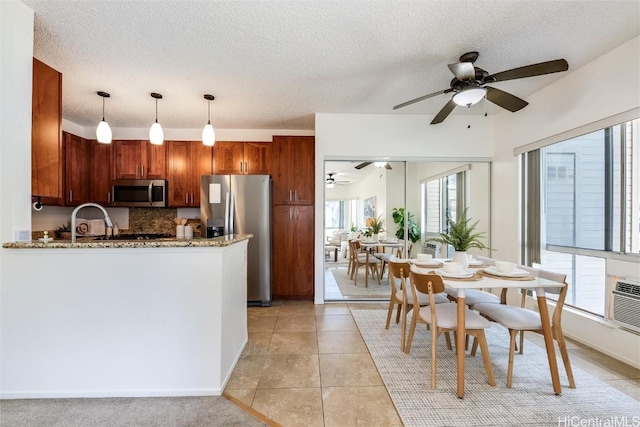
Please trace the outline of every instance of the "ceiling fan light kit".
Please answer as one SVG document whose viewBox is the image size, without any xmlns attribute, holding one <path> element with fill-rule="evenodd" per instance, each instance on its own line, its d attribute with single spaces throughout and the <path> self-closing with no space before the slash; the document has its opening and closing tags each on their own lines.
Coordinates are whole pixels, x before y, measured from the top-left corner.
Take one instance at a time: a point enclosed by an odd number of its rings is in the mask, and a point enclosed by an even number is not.
<svg viewBox="0 0 640 427">
<path fill-rule="evenodd" d="M 210 102 L 216 98 L 214 96 L 209 94 L 205 94 L 203 98 L 207 100 L 208 106 L 208 122 L 204 127 L 202 133 L 202 139 L 203 145 L 208 146 L 214 146 L 215 142 L 215 130 L 211 124 L 210 117 Z"/>
<path fill-rule="evenodd" d="M 105 102 L 105 98 L 109 98 L 110 94 L 102 91 L 98 91 L 97 94 L 102 97 L 103 109 L 102 120 L 98 125 L 96 129 L 96 138 L 99 143 L 110 144 L 112 141 L 112 132 L 110 127 L 108 123 L 104 120 Z"/>
<path fill-rule="evenodd" d="M 450 88 L 419 97 L 394 106 L 394 110 L 446 93 L 455 92 L 451 99 L 435 116 L 431 124 L 442 123 L 457 105 L 468 107 L 477 103 L 485 97 L 489 101 L 512 112 L 518 111 L 526 106 L 527 102 L 518 97 L 491 86 L 484 86 L 487 84 L 560 72 L 568 70 L 568 63 L 564 58 L 520 67 L 493 74 L 473 65 L 479 56 L 478 51 L 464 53 L 459 59 L 458 63 L 447 65 L 455 77 L 450 81 Z"/>
<path fill-rule="evenodd" d="M 152 125 L 149 132 L 149 140 L 151 144 L 156 145 L 162 145 L 164 138 L 163 130 L 157 119 L 157 103 L 158 99 L 162 99 L 162 95 L 157 93 L 150 93 L 151 97 L 155 99 L 156 106 L 156 110 L 155 121 Z"/>
</svg>

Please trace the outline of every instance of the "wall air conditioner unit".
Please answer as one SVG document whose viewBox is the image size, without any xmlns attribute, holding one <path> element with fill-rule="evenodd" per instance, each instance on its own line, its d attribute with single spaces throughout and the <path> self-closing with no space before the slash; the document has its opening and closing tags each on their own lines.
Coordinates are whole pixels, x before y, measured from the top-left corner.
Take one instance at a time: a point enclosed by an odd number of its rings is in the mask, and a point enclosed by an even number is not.
<svg viewBox="0 0 640 427">
<path fill-rule="evenodd" d="M 627 280 L 617 279 L 612 290 L 612 314 L 611 318 L 613 322 L 623 327 L 634 331 L 640 333 L 640 282 Z"/>
</svg>

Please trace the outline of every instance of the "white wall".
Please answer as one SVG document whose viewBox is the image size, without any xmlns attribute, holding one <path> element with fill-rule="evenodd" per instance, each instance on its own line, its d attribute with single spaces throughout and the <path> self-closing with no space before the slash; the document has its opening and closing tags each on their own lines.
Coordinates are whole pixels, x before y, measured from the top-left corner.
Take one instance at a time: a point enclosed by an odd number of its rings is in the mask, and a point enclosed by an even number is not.
<svg viewBox="0 0 640 427">
<path fill-rule="evenodd" d="M 501 258 L 516 261 L 520 245 L 518 229 L 518 182 L 519 170 L 517 160 L 513 153 L 514 149 L 633 109 L 640 107 L 640 36 L 632 40 L 576 70 L 571 70 L 562 78 L 527 98 L 529 106 L 515 114 L 501 112 L 495 116 L 495 153 L 492 166 L 492 223 L 501 225 L 492 229 L 492 246 L 498 250 Z M 620 329 L 601 320 L 586 317 L 577 312 L 567 311 L 563 316 L 563 328 L 566 334 L 625 362 L 640 368 L 640 337 Z M 637 261 L 608 261 L 607 273 L 623 275 L 629 271 L 638 272 Z"/>
</svg>

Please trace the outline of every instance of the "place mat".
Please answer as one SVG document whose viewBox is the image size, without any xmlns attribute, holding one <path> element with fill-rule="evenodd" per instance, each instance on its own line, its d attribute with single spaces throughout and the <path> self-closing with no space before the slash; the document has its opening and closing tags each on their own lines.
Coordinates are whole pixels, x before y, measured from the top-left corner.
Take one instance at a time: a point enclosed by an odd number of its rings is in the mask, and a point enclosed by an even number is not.
<svg viewBox="0 0 640 427">
<path fill-rule="evenodd" d="M 496 275 L 489 273 L 484 270 L 480 270 L 475 274 L 480 274 L 478 275 L 483 276 L 493 278 L 504 280 L 514 281 L 531 281 L 536 279 L 536 277 L 531 275 L 523 276 L 518 276 L 508 277 L 504 276 Z"/>
<path fill-rule="evenodd" d="M 468 268 L 485 268 L 488 266 L 483 262 L 479 264 L 470 264 L 469 263 Z"/>
<path fill-rule="evenodd" d="M 470 277 L 464 277 L 458 278 L 452 277 L 448 277 L 440 276 L 444 279 L 442 280 L 463 281 L 478 281 L 482 280 L 482 277 L 477 273 L 479 272 L 473 272 L 473 275 Z M 427 274 L 439 274 L 434 271 L 431 271 Z"/>
</svg>

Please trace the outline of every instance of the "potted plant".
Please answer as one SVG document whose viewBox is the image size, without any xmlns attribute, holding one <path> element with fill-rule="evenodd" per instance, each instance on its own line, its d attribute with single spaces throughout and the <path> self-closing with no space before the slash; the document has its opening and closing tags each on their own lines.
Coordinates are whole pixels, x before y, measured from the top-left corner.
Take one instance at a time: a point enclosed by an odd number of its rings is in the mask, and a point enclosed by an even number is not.
<svg viewBox="0 0 640 427">
<path fill-rule="evenodd" d="M 479 221 L 476 221 L 470 224 L 471 219 L 467 217 L 467 208 L 462 213 L 458 221 L 453 221 L 449 215 L 447 217 L 448 231 L 444 233 L 440 233 L 440 237 L 427 240 L 432 241 L 447 245 L 453 246 L 454 250 L 453 261 L 461 263 L 464 267 L 468 266 L 467 250 L 471 248 L 484 249 L 491 249 L 479 239 L 484 239 L 486 233 L 482 232 L 476 232 L 475 230 Z"/>
<path fill-rule="evenodd" d="M 374 241 L 378 241 L 378 234 L 383 231 L 384 231 L 383 225 L 384 221 L 380 218 L 382 217 L 380 216 L 376 218 L 375 217 L 369 218 L 367 221 L 368 229 L 370 232 L 372 236 Z"/>
<path fill-rule="evenodd" d="M 405 227 L 405 212 L 404 208 L 392 208 L 392 214 L 393 220 L 396 225 L 397 229 L 395 236 L 399 239 L 404 239 Z M 413 243 L 417 242 L 420 238 L 420 231 L 418 226 L 413 219 L 414 215 L 407 211 L 407 220 L 408 228 L 407 226 L 408 236 L 409 240 Z"/>
</svg>

